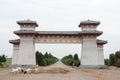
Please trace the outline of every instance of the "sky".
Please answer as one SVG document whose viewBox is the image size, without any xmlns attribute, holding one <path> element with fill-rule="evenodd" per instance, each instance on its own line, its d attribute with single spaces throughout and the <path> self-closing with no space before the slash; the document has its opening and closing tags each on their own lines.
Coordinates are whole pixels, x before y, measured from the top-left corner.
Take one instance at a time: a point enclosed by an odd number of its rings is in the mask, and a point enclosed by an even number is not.
<svg viewBox="0 0 120 80">
<path fill-rule="evenodd" d="M 120 50 L 120 4 L 120 0 L 0 0 L 0 55 L 4 54 L 11 58 L 12 54 L 12 48 L 13 50 L 12 44 L 9 43 L 9 40 L 20 38 L 12 32 L 20 29 L 19 25 L 16 24 L 16 21 L 20 20 L 24 20 L 28 19 L 33 20 L 37 22 L 39 26 L 36 30 L 39 31 L 79 31 L 81 30 L 78 26 L 80 22 L 80 21 L 89 20 L 87 19 L 98 21 L 102 22 L 101 23 L 98 27 L 97 30 L 103 31 L 103 34 L 99 37 L 98 38 L 103 40 L 107 40 L 108 42 L 109 43 L 104 46 L 104 57 L 107 58 L 108 58 L 110 53 L 113 53 L 119 50 Z M 56 56 L 56 57 L 61 58 L 66 55 L 78 53 L 78 54 L 80 58 L 81 52 L 81 45 L 79 44 L 36 44 L 36 50 L 38 50 L 42 52 L 49 52 Z"/>
</svg>

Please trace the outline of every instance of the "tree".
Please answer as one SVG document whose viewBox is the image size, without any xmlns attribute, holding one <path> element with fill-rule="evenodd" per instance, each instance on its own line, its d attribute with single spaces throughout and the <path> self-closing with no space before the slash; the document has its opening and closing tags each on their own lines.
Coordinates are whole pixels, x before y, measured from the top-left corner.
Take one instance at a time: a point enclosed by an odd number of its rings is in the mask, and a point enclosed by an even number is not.
<svg viewBox="0 0 120 80">
<path fill-rule="evenodd" d="M 1 55 L 3 56 L 0 56 L 0 66 L 3 66 L 5 64 L 6 60 L 6 59 L 5 55 Z"/>
<path fill-rule="evenodd" d="M 43 56 L 41 52 L 37 51 L 36 54 L 36 63 L 40 66 L 44 66 L 45 64 L 45 59 L 44 61 Z"/>
<path fill-rule="evenodd" d="M 117 51 L 115 54 L 115 58 L 118 58 L 116 59 L 120 58 L 120 51 Z"/>
<path fill-rule="evenodd" d="M 116 63 L 116 66 L 119 67 L 120 67 L 120 59 L 118 59 Z"/>
<path fill-rule="evenodd" d="M 65 56 L 60 60 L 65 64 L 70 66 L 74 66 L 78 67 L 80 65 L 80 61 L 77 54 L 74 55 L 74 58 L 71 54 L 66 56 Z"/>
<path fill-rule="evenodd" d="M 73 61 L 74 61 L 73 57 L 70 53 L 70 55 L 65 56 L 60 60 L 65 64 L 71 66 L 73 65 Z"/>
<path fill-rule="evenodd" d="M 36 53 L 36 64 L 38 64 L 39 56 L 38 58 L 39 54 L 39 51 L 36 51 L 35 55 Z"/>
<path fill-rule="evenodd" d="M 3 59 L 1 55 L 0 58 L 0 65 L 2 65 Z"/>
<path fill-rule="evenodd" d="M 115 52 L 115 56 L 114 54 L 110 54 L 109 58 L 110 60 L 110 65 L 120 67 L 120 51 L 116 51 L 118 52 Z"/>
<path fill-rule="evenodd" d="M 115 63 L 114 65 L 118 67 L 120 67 L 120 51 L 117 51 L 115 54 L 115 61 L 114 59 Z"/>
<path fill-rule="evenodd" d="M 78 55 L 79 54 L 74 54 L 74 60 L 79 60 Z"/>
<path fill-rule="evenodd" d="M 4 54 L 2 55 L 3 61 L 4 65 L 6 61 L 6 58 Z"/>
<path fill-rule="evenodd" d="M 50 53 L 48 55 L 47 51 L 44 55 L 40 52 L 38 50 L 36 53 L 36 64 L 40 66 L 45 66 L 50 65 L 58 61 L 59 60 Z"/>
<path fill-rule="evenodd" d="M 47 58 L 49 57 L 49 55 L 47 51 L 44 56 Z"/>
<path fill-rule="evenodd" d="M 78 54 L 74 54 L 74 66 L 75 66 L 79 67 L 80 63 L 80 61 L 78 57 Z"/>
<path fill-rule="evenodd" d="M 112 52 L 112 55 L 111 53 L 109 57 L 110 63 L 111 64 L 109 65 L 114 66 L 115 62 L 115 56 Z"/>
<path fill-rule="evenodd" d="M 110 64 L 110 60 L 108 59 L 104 59 L 104 61 L 105 65 L 109 66 Z"/>
</svg>

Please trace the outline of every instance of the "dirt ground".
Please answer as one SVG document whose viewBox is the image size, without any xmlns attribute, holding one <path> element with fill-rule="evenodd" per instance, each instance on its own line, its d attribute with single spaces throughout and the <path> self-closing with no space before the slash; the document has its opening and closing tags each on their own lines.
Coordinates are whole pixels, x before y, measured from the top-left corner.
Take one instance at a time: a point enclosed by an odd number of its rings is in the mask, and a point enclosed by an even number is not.
<svg viewBox="0 0 120 80">
<path fill-rule="evenodd" d="M 0 80 L 63 80 L 61 79 L 66 80 L 120 80 L 120 69 L 112 67 L 113 68 L 107 69 L 86 69 L 76 68 L 72 68 L 61 63 L 62 62 L 57 62 L 56 64 L 46 67 L 39 67 L 39 71 L 41 72 L 37 73 L 31 73 L 27 74 L 19 73 L 11 73 L 11 68 L 8 68 L 0 69 Z"/>
</svg>

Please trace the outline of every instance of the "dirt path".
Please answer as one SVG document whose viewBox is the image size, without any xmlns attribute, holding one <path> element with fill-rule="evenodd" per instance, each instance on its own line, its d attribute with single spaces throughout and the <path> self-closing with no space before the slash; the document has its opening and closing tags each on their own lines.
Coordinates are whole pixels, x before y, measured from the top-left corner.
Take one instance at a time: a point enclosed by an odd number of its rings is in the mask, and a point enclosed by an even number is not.
<svg viewBox="0 0 120 80">
<path fill-rule="evenodd" d="M 73 68 L 65 65 L 59 61 L 53 65 L 45 67 L 40 67 L 40 69 L 46 71 L 44 70 L 61 69 L 68 70 L 70 71 L 66 73 L 56 72 L 58 73 L 48 72 L 49 73 L 45 72 L 37 74 L 20 74 L 22 73 L 16 74 L 10 73 L 10 69 L 0 69 L 0 80 L 120 80 L 120 70 L 116 70 L 100 69 L 87 69 Z"/>
</svg>

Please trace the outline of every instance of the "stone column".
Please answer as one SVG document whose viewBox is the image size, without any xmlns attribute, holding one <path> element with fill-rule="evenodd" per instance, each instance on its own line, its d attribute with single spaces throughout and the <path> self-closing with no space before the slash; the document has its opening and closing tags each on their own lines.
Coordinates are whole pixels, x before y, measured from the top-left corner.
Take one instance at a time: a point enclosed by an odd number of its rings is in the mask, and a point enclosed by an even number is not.
<svg viewBox="0 0 120 80">
<path fill-rule="evenodd" d="M 35 54 L 35 50 L 34 37 L 31 35 L 24 35 L 20 36 L 20 42 L 19 53 L 18 57 L 19 55 L 18 60 L 18 65 L 24 65 L 31 66 L 35 66 L 36 65 Z"/>
<path fill-rule="evenodd" d="M 96 42 L 96 38 L 97 37 L 93 36 L 89 35 L 91 36 L 87 35 L 85 36 L 83 36 L 82 44 L 82 48 L 81 59 L 81 66 L 89 68 L 93 68 L 91 67 L 95 68 L 93 67 L 98 67 L 98 50 Z"/>
<path fill-rule="evenodd" d="M 12 65 L 17 65 L 18 59 L 19 46 L 19 44 L 13 44 L 13 50 L 12 61 Z"/>
<path fill-rule="evenodd" d="M 103 48 L 103 44 L 98 44 L 98 53 L 99 65 L 104 66 L 104 59 Z"/>
</svg>

